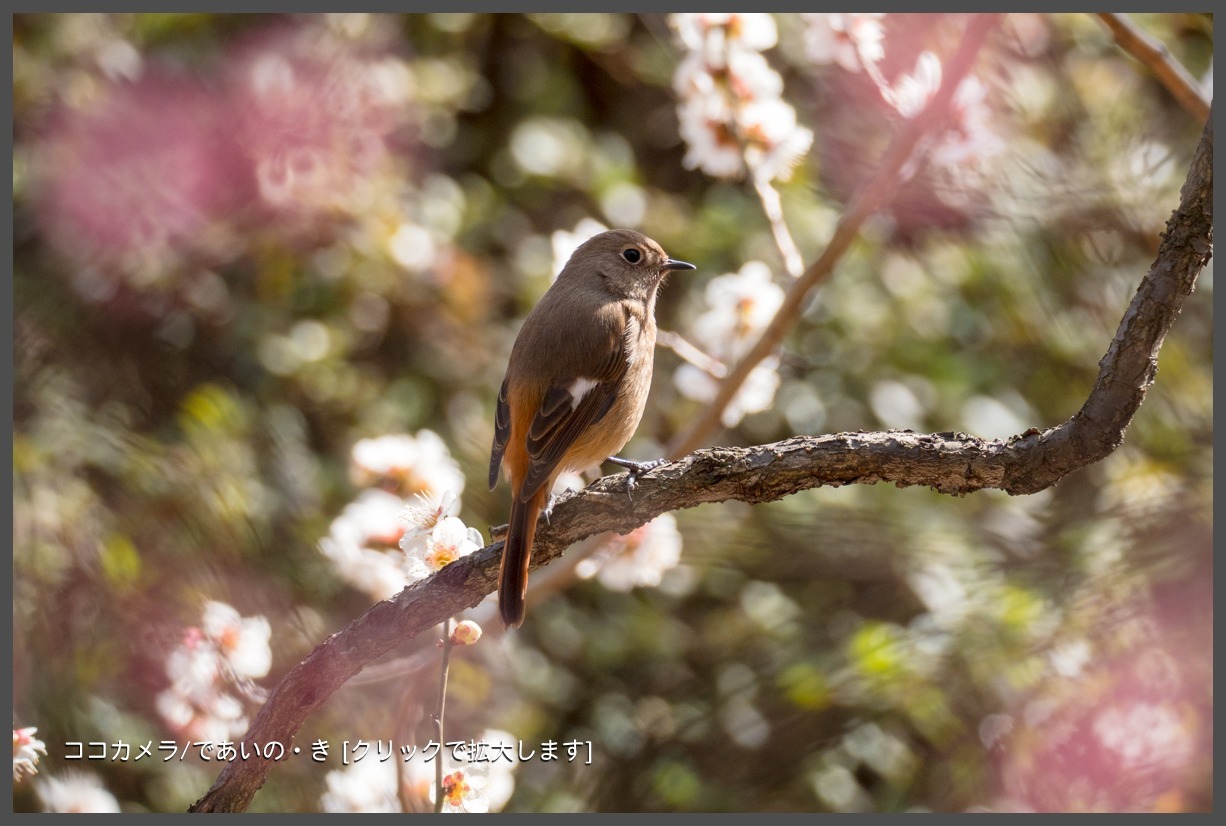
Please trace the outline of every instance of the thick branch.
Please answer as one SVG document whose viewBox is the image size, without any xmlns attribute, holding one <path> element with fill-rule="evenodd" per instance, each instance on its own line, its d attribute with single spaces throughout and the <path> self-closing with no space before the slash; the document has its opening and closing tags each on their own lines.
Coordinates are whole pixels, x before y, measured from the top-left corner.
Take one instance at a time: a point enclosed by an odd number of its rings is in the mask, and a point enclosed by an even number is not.
<svg viewBox="0 0 1226 826">
<path fill-rule="evenodd" d="M 1171 54 L 1165 45 L 1136 26 L 1124 14 L 1098 13 L 1098 17 L 1112 33 L 1118 45 L 1150 70 L 1180 104 L 1198 120 L 1208 118 L 1210 103 L 1203 94 L 1199 84 Z"/>
<path fill-rule="evenodd" d="M 641 476 L 632 500 L 626 496 L 623 475 L 602 478 L 580 492 L 561 497 L 548 524 L 542 524 L 532 554 L 533 568 L 548 564 L 581 539 L 603 531 L 627 532 L 667 511 L 734 499 L 751 503 L 769 502 L 812 487 L 888 482 L 902 486 L 923 485 L 955 496 L 990 488 L 1023 495 L 1045 489 L 1073 471 L 1104 458 L 1117 447 L 1154 378 L 1159 348 L 1212 252 L 1212 121 L 1210 117 L 1194 156 L 1177 211 L 1168 222 L 1157 259 L 1141 283 L 1100 366 L 1100 374 L 1085 404 L 1068 422 L 1042 433 L 1035 429 L 1008 440 L 986 440 L 965 434 L 859 433 L 793 437 L 767 446 L 704 449 Z M 324 641 L 281 680 L 243 739 L 247 744 L 280 741 L 287 748 L 306 718 L 350 678 L 391 649 L 482 601 L 496 586 L 502 542 L 496 542 L 374 606 L 347 627 Z M 244 811 L 273 765 L 259 759 L 230 762 L 192 811 Z"/>
</svg>

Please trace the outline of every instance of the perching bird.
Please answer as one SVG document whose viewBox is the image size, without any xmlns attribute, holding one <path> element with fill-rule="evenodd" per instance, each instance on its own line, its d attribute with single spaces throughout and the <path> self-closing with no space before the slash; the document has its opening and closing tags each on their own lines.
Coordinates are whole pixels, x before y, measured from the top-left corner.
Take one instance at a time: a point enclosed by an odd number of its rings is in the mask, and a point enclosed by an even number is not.
<svg viewBox="0 0 1226 826">
<path fill-rule="evenodd" d="M 657 290 L 669 271 L 695 269 L 692 264 L 669 258 L 657 242 L 633 230 L 617 229 L 599 234 L 580 245 L 523 324 L 513 347 L 497 405 L 489 478 L 492 491 L 504 460 L 511 486 L 512 504 L 500 569 L 499 606 L 506 627 L 518 627 L 524 620 L 530 554 L 538 518 L 560 473 L 588 469 L 610 459 L 636 473 L 650 467 L 615 457 L 633 434 L 641 418 L 651 383 L 656 335 L 654 314 Z"/>
</svg>

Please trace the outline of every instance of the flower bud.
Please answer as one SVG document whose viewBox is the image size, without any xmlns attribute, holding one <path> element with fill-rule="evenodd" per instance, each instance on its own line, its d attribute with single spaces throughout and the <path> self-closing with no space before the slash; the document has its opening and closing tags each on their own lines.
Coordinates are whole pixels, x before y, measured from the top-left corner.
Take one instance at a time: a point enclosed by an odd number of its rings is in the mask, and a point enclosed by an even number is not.
<svg viewBox="0 0 1226 826">
<path fill-rule="evenodd" d="M 469 620 L 465 620 L 456 624 L 451 635 L 451 643 L 458 646 L 475 644 L 480 638 L 482 634 L 482 629 L 476 622 Z"/>
</svg>

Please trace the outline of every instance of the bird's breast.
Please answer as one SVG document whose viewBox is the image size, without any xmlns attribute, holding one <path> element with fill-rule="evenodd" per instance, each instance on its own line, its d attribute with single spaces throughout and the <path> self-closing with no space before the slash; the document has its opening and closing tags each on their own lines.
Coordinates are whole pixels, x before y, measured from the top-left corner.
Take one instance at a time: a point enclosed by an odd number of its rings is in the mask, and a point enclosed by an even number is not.
<svg viewBox="0 0 1226 826">
<path fill-rule="evenodd" d="M 651 384 L 654 363 L 655 329 L 654 321 L 632 315 L 628 317 L 625 336 L 626 370 L 618 390 L 616 400 L 605 416 L 589 427 L 588 432 L 577 440 L 562 462 L 566 470 L 579 471 L 598 465 L 610 456 L 617 454 L 635 433 L 645 408 Z"/>
</svg>

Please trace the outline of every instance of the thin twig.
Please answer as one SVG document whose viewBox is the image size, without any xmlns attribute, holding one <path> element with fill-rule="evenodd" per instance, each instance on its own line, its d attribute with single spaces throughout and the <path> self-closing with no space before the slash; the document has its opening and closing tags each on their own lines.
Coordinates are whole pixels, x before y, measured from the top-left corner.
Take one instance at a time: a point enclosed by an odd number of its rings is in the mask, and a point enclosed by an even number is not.
<svg viewBox="0 0 1226 826">
<path fill-rule="evenodd" d="M 400 742 L 412 742 L 412 735 L 421 718 L 421 704 L 418 698 L 417 687 L 412 680 L 401 680 L 399 684 L 401 689 L 401 696 L 393 722 L 392 729 Z M 422 803 L 412 795 L 413 787 L 410 776 L 410 764 L 406 761 L 397 761 L 397 797 L 403 813 L 417 811 Z M 415 719 L 410 723 L 410 716 L 416 711 Z"/>
<path fill-rule="evenodd" d="M 1097 13 L 1098 17 L 1112 33 L 1117 44 L 1150 70 L 1180 104 L 1199 121 L 1207 119 L 1211 104 L 1201 89 L 1200 85 L 1184 67 L 1171 54 L 1165 44 L 1150 35 L 1131 22 L 1125 14 Z"/>
<path fill-rule="evenodd" d="M 451 617 L 443 619 L 442 630 L 442 651 L 437 708 L 435 719 L 438 738 L 439 749 L 436 755 L 437 762 L 435 774 L 436 782 L 436 798 L 434 808 L 434 813 L 441 813 L 444 805 L 444 756 L 445 736 L 444 719 L 445 703 L 449 666 L 449 659 L 452 647 L 450 626 Z"/>
<path fill-rule="evenodd" d="M 777 247 L 784 261 L 786 270 L 793 279 L 799 278 L 803 273 L 804 267 L 803 259 L 793 239 L 785 220 L 780 197 L 770 180 L 758 172 L 754 164 L 745 158 L 750 167 L 755 190 L 769 223 Z"/>
<path fill-rule="evenodd" d="M 705 407 L 688 430 L 678 436 L 667 448 L 669 458 L 677 458 L 696 449 L 720 424 L 723 412 L 755 367 L 773 353 L 798 320 L 813 289 L 827 278 L 849 248 L 867 218 L 887 203 L 897 189 L 900 178 L 922 138 L 944 120 L 954 93 L 968 72 L 989 33 L 999 22 L 1000 14 L 983 14 L 971 19 L 958 50 L 950 60 L 941 85 L 923 112 L 908 122 L 895 138 L 875 175 L 859 192 L 843 215 L 822 255 L 791 285 L 779 310 L 752 347 L 721 384 L 713 401 Z"/>
<path fill-rule="evenodd" d="M 657 345 L 666 347 L 673 350 L 682 359 L 717 379 L 723 379 L 728 373 L 726 365 L 691 343 L 676 332 L 663 330 L 657 330 Z"/>
</svg>

